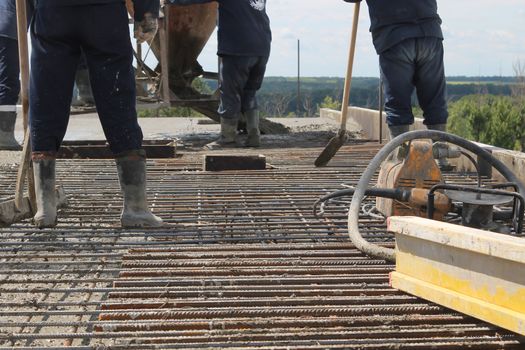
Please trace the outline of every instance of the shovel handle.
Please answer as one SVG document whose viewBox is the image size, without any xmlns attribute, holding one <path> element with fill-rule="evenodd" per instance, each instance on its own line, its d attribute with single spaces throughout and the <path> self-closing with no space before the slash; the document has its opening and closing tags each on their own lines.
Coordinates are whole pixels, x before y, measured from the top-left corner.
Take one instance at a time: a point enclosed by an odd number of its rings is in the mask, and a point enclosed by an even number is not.
<svg viewBox="0 0 525 350">
<path fill-rule="evenodd" d="M 28 50 L 27 27 L 27 17 L 26 0 L 16 0 L 17 23 L 20 70 L 21 76 L 21 88 L 20 92 L 21 96 L 24 131 L 24 146 L 18 171 L 15 196 L 15 204 L 18 209 L 22 208 L 24 199 L 23 192 L 25 179 L 28 175 L 30 167 L 30 143 L 28 127 L 29 95 L 29 59 Z M 29 176 L 29 187 L 30 197 L 34 197 L 31 194 L 34 185 L 31 174 Z"/>
<path fill-rule="evenodd" d="M 355 3 L 351 36 L 350 41 L 350 45 L 348 57 L 347 71 L 346 72 L 344 90 L 342 103 L 341 118 L 341 122 L 340 131 L 345 132 L 348 118 L 349 101 L 351 86 L 353 68 L 357 36 L 358 24 L 360 8 L 360 2 Z"/>
</svg>

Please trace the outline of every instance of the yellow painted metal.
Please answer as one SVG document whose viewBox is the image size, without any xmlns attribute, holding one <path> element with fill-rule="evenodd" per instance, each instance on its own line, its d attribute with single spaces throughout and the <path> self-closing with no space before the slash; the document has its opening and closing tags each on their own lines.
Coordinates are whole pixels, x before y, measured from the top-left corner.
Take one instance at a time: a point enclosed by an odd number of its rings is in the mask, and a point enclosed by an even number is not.
<svg viewBox="0 0 525 350">
<path fill-rule="evenodd" d="M 389 230 L 396 233 L 396 270 L 390 278 L 393 287 L 510 330 L 525 335 L 525 239 L 514 237 L 416 217 L 391 217 L 389 221 Z"/>
<path fill-rule="evenodd" d="M 391 275 L 391 283 L 392 287 L 462 313 L 475 317 L 487 322 L 520 334 L 525 336 L 525 314 L 513 311 L 458 292 L 416 279 L 398 272 L 393 272 Z"/>
</svg>

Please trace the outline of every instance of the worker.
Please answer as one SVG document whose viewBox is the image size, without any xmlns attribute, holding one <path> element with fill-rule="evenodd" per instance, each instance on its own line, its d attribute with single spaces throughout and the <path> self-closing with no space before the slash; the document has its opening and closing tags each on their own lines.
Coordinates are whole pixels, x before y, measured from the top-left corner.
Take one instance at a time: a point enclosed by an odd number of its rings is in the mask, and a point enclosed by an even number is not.
<svg viewBox="0 0 525 350">
<path fill-rule="evenodd" d="M 37 212 L 34 217 L 34 223 L 38 228 L 55 227 L 57 220 L 55 189 L 55 158 L 67 129 L 75 75 L 82 51 L 85 55 L 96 105 L 100 120 L 111 150 L 115 155 L 120 184 L 124 199 L 121 223 L 123 227 L 157 227 L 162 225 L 162 220 L 150 212 L 146 199 L 146 176 L 145 153 L 142 147 L 142 131 L 138 124 L 135 103 L 135 86 L 132 62 L 132 48 L 129 36 L 128 15 L 124 2 L 120 0 L 46 0 L 37 2 L 30 30 L 32 47 L 30 87 L 30 113 L 29 118 L 36 193 Z M 135 37 L 140 41 L 151 40 L 156 33 L 159 8 L 159 0 L 135 0 Z"/>
<path fill-rule="evenodd" d="M 14 132 L 16 119 L 16 105 L 18 101 L 20 91 L 19 72 L 19 58 L 17 36 L 16 0 L 0 0 L 0 150 L 20 150 L 21 146 L 17 142 L 14 136 Z M 28 2 L 27 7 L 28 16 L 31 16 L 32 10 L 31 2 Z"/>
<path fill-rule="evenodd" d="M 424 122 L 428 129 L 434 130 L 445 131 L 448 117 L 446 98 L 446 87 L 443 56 L 443 34 L 441 28 L 441 19 L 437 13 L 437 0 L 367 0 L 371 24 L 370 29 L 376 51 L 379 56 L 380 68 L 384 83 L 385 97 L 385 109 L 391 138 L 395 137 L 409 131 L 409 126 L 414 123 L 414 116 L 412 110 L 412 96 L 415 88 L 421 109 L 423 110 Z M 439 162 L 445 169 L 448 163 L 445 159 Z M 362 0 L 343 0 L 347 2 L 356 3 Z"/>
<path fill-rule="evenodd" d="M 220 138 L 206 147 L 211 149 L 223 147 L 235 147 L 237 142 L 237 123 L 243 116 L 246 121 L 247 137 L 244 146 L 249 147 L 260 147 L 260 141 L 259 118 L 256 93 L 261 87 L 270 53 L 271 39 L 270 21 L 266 12 L 266 0 L 216 0 L 219 4 L 218 37 L 218 54 L 220 58 L 220 100 L 219 112 L 221 119 L 221 131 Z M 215 0 L 169 0 L 170 4 L 185 5 L 207 3 Z"/>
</svg>

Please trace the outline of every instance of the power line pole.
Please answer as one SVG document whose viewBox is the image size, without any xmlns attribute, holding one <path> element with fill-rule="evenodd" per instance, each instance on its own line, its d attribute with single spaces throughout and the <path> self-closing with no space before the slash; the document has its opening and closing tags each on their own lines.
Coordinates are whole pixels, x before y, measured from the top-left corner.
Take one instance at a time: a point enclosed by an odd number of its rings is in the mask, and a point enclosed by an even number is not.
<svg viewBox="0 0 525 350">
<path fill-rule="evenodd" d="M 296 115 L 300 117 L 301 105 L 301 93 L 300 72 L 300 41 L 298 38 L 297 43 L 297 96 Z"/>
</svg>

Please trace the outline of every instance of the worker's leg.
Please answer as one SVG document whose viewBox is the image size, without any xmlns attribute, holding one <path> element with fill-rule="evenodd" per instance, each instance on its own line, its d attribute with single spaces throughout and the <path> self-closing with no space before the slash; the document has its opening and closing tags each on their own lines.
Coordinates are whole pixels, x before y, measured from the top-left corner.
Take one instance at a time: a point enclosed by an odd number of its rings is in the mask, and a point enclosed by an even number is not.
<svg viewBox="0 0 525 350">
<path fill-rule="evenodd" d="M 148 207 L 146 192 L 146 156 L 142 148 L 142 132 L 137 120 L 135 93 L 135 84 L 132 63 L 132 50 L 129 34 L 127 12 L 123 3 L 112 3 L 106 5 L 84 6 L 84 16 L 81 23 L 82 33 L 82 47 L 86 57 L 93 94 L 103 129 L 112 151 L 116 156 L 116 164 L 121 188 L 123 193 L 124 201 L 121 217 L 121 223 L 123 227 L 158 227 L 163 224 L 162 220 L 151 213 Z"/>
<path fill-rule="evenodd" d="M 57 221 L 55 191 L 55 158 L 66 131 L 72 94 L 75 73 L 80 53 L 80 49 L 75 30 L 75 21 L 70 10 L 75 7 L 64 7 L 62 8 L 47 8 L 39 9 L 35 12 L 31 30 L 32 47 L 30 87 L 30 127 L 37 207 L 37 212 L 34 218 L 35 225 L 40 228 L 55 226 Z"/>
<path fill-rule="evenodd" d="M 19 75 L 18 46 L 16 40 L 9 38 L 0 36 L 0 150 L 18 150 L 21 148 L 14 138 L 14 133 L 16 118 L 16 106 L 20 90 Z"/>
<path fill-rule="evenodd" d="M 390 128 L 391 134 L 394 137 L 408 130 L 408 126 L 414 123 L 414 117 L 412 111 L 412 95 L 414 88 L 415 57 L 416 53 L 413 39 L 409 39 L 398 44 L 385 52 L 380 54 L 380 67 L 384 83 L 385 101 L 385 111 L 387 115 L 387 122 Z"/>
<path fill-rule="evenodd" d="M 75 5 L 66 7 L 44 8 L 36 10 L 31 28 L 32 48 L 30 86 L 30 120 L 32 151 L 37 152 L 57 152 L 65 134 L 69 118 L 69 113 L 74 83 L 74 78 L 80 55 L 80 46 L 75 32 L 74 13 Z"/>
<path fill-rule="evenodd" d="M 226 55 L 221 57 L 219 73 L 220 74 L 219 85 L 221 102 L 218 111 L 221 118 L 221 134 L 219 139 L 205 146 L 208 148 L 213 149 L 224 147 L 232 147 L 236 146 L 237 132 L 237 124 L 241 117 L 242 99 L 243 90 L 249 75 L 249 68 L 246 63 L 247 57 Z"/>
<path fill-rule="evenodd" d="M 444 55 L 443 50 L 442 40 L 438 38 L 420 38 L 416 40 L 417 56 L 417 65 L 415 79 L 416 89 L 420 106 L 423 110 L 424 116 L 424 122 L 429 130 L 434 130 L 446 132 L 446 126 L 448 115 L 446 97 L 446 85 L 443 58 Z M 438 160 L 438 164 L 441 170 L 449 171 L 455 168 L 444 158 Z"/>
<path fill-rule="evenodd" d="M 100 120 L 111 150 L 116 155 L 127 151 L 141 149 L 143 135 L 137 120 L 134 74 L 132 64 L 132 48 L 129 34 L 127 14 L 123 3 L 112 3 L 111 4 L 82 6 L 84 10 L 84 16 L 80 23 L 82 35 L 82 48 L 86 58 L 92 90 Z"/>
<path fill-rule="evenodd" d="M 424 122 L 427 126 L 432 125 L 446 124 L 448 117 L 446 98 L 446 85 L 443 58 L 443 47 L 441 39 L 429 37 L 430 38 L 420 38 L 416 39 L 416 48 L 417 52 L 416 71 L 414 81 L 420 106 L 423 110 L 424 116 Z"/>
<path fill-rule="evenodd" d="M 253 66 L 251 68 L 248 80 L 245 86 L 242 101 L 242 112 L 244 115 L 246 120 L 248 136 L 246 141 L 245 146 L 250 147 L 260 147 L 259 117 L 256 92 L 261 88 L 265 73 L 268 60 L 268 57 L 255 57 Z"/>
</svg>

